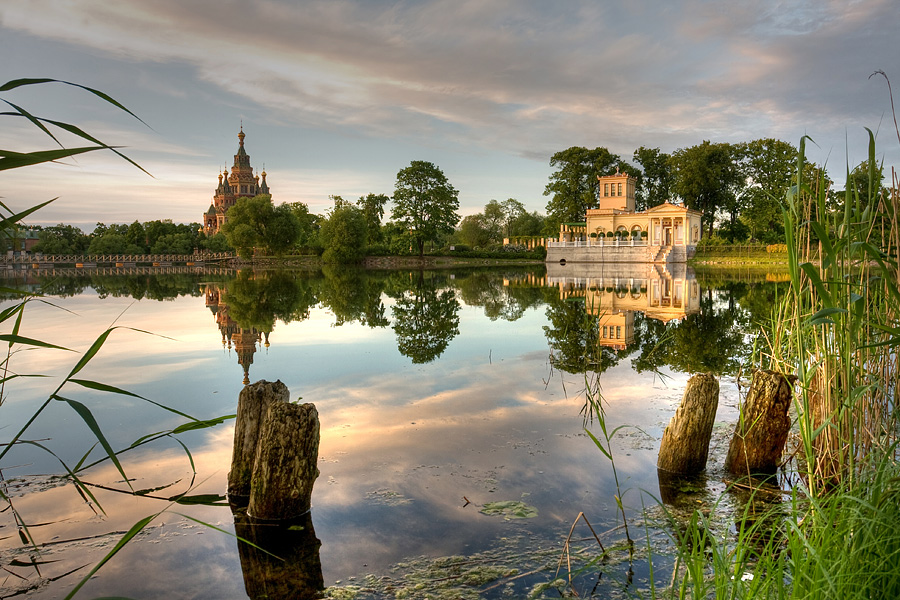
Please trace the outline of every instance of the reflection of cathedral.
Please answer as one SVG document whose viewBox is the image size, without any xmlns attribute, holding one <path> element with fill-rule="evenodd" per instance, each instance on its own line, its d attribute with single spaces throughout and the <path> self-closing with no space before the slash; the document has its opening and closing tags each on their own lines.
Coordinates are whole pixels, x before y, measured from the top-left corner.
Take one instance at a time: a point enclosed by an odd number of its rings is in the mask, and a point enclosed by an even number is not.
<svg viewBox="0 0 900 600">
<path fill-rule="evenodd" d="M 244 134 L 241 127 L 238 137 L 239 141 L 238 153 L 234 155 L 234 163 L 231 170 L 231 174 L 226 170 L 218 176 L 219 183 L 209 209 L 203 215 L 203 227 L 206 235 L 212 235 L 220 231 L 222 226 L 226 220 L 226 212 L 236 203 L 238 198 L 247 197 L 253 197 L 260 194 L 271 194 L 266 181 L 266 173 L 264 169 L 261 174 L 262 182 L 258 181 L 261 177 L 253 175 L 253 170 L 250 164 L 250 157 L 244 149 Z"/>
<path fill-rule="evenodd" d="M 649 265 L 625 264 L 604 268 L 599 265 L 565 266 L 548 264 L 547 284 L 559 288 L 561 299 L 579 297 L 584 298 L 586 310 L 598 316 L 600 344 L 618 350 L 626 348 L 634 340 L 634 312 L 641 312 L 647 317 L 667 323 L 700 312 L 700 289 L 691 269 L 683 265 Z"/>
<path fill-rule="evenodd" d="M 222 335 L 222 345 L 230 351 L 233 347 L 244 373 L 243 384 L 250 384 L 249 369 L 258 346 L 262 342 L 267 349 L 270 345 L 267 332 L 260 332 L 255 328 L 241 328 L 229 315 L 224 289 L 214 284 L 207 284 L 205 291 L 206 305 L 214 316 L 218 327 Z"/>
</svg>

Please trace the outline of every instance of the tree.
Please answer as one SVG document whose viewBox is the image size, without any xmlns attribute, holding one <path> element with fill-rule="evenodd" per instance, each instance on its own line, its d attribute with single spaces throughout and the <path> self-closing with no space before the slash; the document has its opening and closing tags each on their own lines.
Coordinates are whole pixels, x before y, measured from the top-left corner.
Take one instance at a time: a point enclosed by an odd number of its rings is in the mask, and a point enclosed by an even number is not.
<svg viewBox="0 0 900 600">
<path fill-rule="evenodd" d="M 641 167 L 642 173 L 636 191 L 636 210 L 644 210 L 661 204 L 669 200 L 673 179 L 669 161 L 671 155 L 661 152 L 659 148 L 647 148 L 642 146 L 634 151 L 633 158 Z"/>
<path fill-rule="evenodd" d="M 429 241 L 435 242 L 440 235 L 452 233 L 460 218 L 457 212 L 459 206 L 458 192 L 449 182 L 441 170 L 432 163 L 424 161 L 412 161 L 410 165 L 398 172 L 393 200 L 392 219 L 408 231 L 420 257 L 424 256 L 424 244 Z"/>
<path fill-rule="evenodd" d="M 269 195 L 263 194 L 250 198 L 239 198 L 234 206 L 228 210 L 227 219 L 222 229 L 229 244 L 244 258 L 252 255 L 254 248 L 259 248 L 279 256 L 295 245 L 300 233 L 300 225 L 289 206 L 280 205 L 276 210 Z"/>
<path fill-rule="evenodd" d="M 524 204 L 514 198 L 510 198 L 500 203 L 503 214 L 503 232 L 505 237 L 509 238 L 513 235 L 512 231 L 513 223 L 527 213 Z"/>
<path fill-rule="evenodd" d="M 503 226 L 506 220 L 506 216 L 502 204 L 493 199 L 485 205 L 483 215 L 483 224 L 489 236 L 489 243 L 493 243 L 498 244 L 502 242 Z"/>
<path fill-rule="evenodd" d="M 598 201 L 599 185 L 597 177 L 612 174 L 617 166 L 621 169 L 632 168 L 621 161 L 618 155 L 610 153 L 606 148 L 600 147 L 590 150 L 583 147 L 572 147 L 553 155 L 550 160 L 551 167 L 556 167 L 556 171 L 550 175 L 550 180 L 545 188 L 544 196 L 552 196 L 547 205 L 548 219 L 555 230 L 559 231 L 559 224 L 567 222 L 583 222 L 586 217 L 586 210 L 595 206 Z"/>
<path fill-rule="evenodd" d="M 712 236 L 717 211 L 721 209 L 729 212 L 732 221 L 736 220 L 740 207 L 736 189 L 742 182 L 741 174 L 736 162 L 734 146 L 726 143 L 713 144 L 705 140 L 702 144 L 676 151 L 671 158 L 671 165 L 674 172 L 674 180 L 673 191 L 683 200 L 686 207 L 703 213 L 702 221 L 707 226 L 708 236 Z"/>
<path fill-rule="evenodd" d="M 326 263 L 351 263 L 358 262 L 365 256 L 367 227 L 366 218 L 362 209 L 337 197 L 332 197 L 335 201 L 335 206 L 321 225 L 320 236 L 324 249 L 323 258 Z"/>
<path fill-rule="evenodd" d="M 144 248 L 147 246 L 147 235 L 144 226 L 139 221 L 135 220 L 128 228 L 125 234 L 125 237 L 128 243 Z"/>
<path fill-rule="evenodd" d="M 143 249 L 128 243 L 124 235 L 119 233 L 112 233 L 108 232 L 103 235 L 95 237 L 91 240 L 90 245 L 87 250 L 89 254 L 105 255 L 114 254 L 139 254 L 143 252 Z"/>
<path fill-rule="evenodd" d="M 367 229 L 367 238 L 370 243 L 377 243 L 383 241 L 383 236 L 381 230 L 381 223 L 384 213 L 384 206 L 390 199 L 387 195 L 371 193 L 365 196 L 361 196 L 357 202 L 357 206 L 361 209 L 365 218 Z"/>
<path fill-rule="evenodd" d="M 190 254 L 193 250 L 193 246 L 191 236 L 185 233 L 173 233 L 160 236 L 156 241 L 151 248 L 151 253 L 156 254 Z"/>
<path fill-rule="evenodd" d="M 474 248 L 483 248 L 491 243 L 491 233 L 485 224 L 485 217 L 481 212 L 473 215 L 468 215 L 462 219 L 459 226 L 458 235 L 460 242 Z"/>
<path fill-rule="evenodd" d="M 40 252 L 48 254 L 81 254 L 86 251 L 90 243 L 90 238 L 80 229 L 71 225 L 66 225 L 61 223 L 55 226 L 43 227 L 38 234 L 39 242 L 33 249 L 34 252 Z"/>
<path fill-rule="evenodd" d="M 310 213 L 307 204 L 300 202 L 297 202 L 288 204 L 299 224 L 300 232 L 296 245 L 299 250 L 312 251 L 321 248 L 319 234 L 321 223 L 323 219 L 320 215 Z"/>
<path fill-rule="evenodd" d="M 509 237 L 520 236 L 539 236 L 542 232 L 546 218 L 535 211 L 530 213 L 524 212 L 515 218 L 510 225 Z"/>
<path fill-rule="evenodd" d="M 744 177 L 746 187 L 743 193 L 745 198 L 741 218 L 748 225 L 750 237 L 768 243 L 784 242 L 784 232 L 781 208 L 785 194 L 791 185 L 796 166 L 797 150 L 792 144 L 776 139 L 769 138 L 755 140 L 741 145 L 740 149 L 742 173 Z"/>
</svg>

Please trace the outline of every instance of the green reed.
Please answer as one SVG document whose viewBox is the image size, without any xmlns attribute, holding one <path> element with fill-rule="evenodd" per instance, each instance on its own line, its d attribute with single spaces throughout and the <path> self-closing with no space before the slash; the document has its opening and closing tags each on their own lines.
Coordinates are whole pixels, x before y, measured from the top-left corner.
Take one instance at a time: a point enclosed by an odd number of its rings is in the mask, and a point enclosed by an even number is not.
<svg viewBox="0 0 900 600">
<path fill-rule="evenodd" d="M 805 163 L 805 140 L 801 140 L 794 184 L 785 199 L 783 212 L 789 258 L 790 290 L 760 337 L 757 365 L 798 376 L 793 405 L 798 447 L 785 449 L 796 458 L 788 463 L 787 479 L 795 482 L 789 501 L 771 502 L 752 495 L 734 519 L 734 533 L 713 536 L 708 518 L 697 513 L 673 535 L 678 547 L 672 584 L 659 595 L 681 598 L 895 598 L 900 592 L 900 454 L 896 402 L 900 372 L 900 274 L 897 269 L 900 256 L 900 201 L 897 173 L 892 174 L 892 189 L 880 188 L 873 133 L 869 132 L 867 195 L 857 194 L 848 170 L 847 190 L 837 202 L 829 194 L 823 174 Z"/>
<path fill-rule="evenodd" d="M 4 443 L 0 444 L 0 513 L 11 515 L 22 543 L 39 553 L 39 545 L 32 532 L 34 520 L 18 511 L 12 495 L 7 493 L 4 460 L 13 448 L 27 446 L 47 453 L 59 461 L 61 473 L 90 508 L 103 513 L 103 508 L 85 478 L 87 470 L 101 463 L 113 464 L 128 488 L 112 491 L 169 501 L 168 511 L 173 505 L 220 504 L 225 497 L 214 495 L 190 495 L 195 482 L 192 477 L 186 491 L 166 496 L 152 495 L 150 490 L 134 490 L 120 460 L 121 455 L 159 440 L 169 440 L 181 446 L 196 476 L 190 450 L 176 437 L 182 433 L 215 426 L 234 415 L 202 420 L 115 386 L 83 378 L 80 374 L 98 354 L 111 334 L 120 329 L 131 329 L 112 325 L 100 334 L 87 350 L 76 358 L 70 371 L 22 423 L 4 423 L 15 433 Z M 72 398 L 71 390 L 79 388 L 101 393 L 118 395 L 149 403 L 183 418 L 184 423 L 172 429 L 148 433 L 124 448 L 114 449 L 88 405 Z M 0 172 L 59 160 L 98 150 L 111 151 L 145 173 L 143 168 L 114 147 L 106 144 L 74 125 L 38 116 L 1 96 L 0 101 L 11 109 L 0 116 L 23 118 L 52 139 L 58 148 L 24 153 L 0 149 Z M 2 289 L 2 293 L 17 299 L 0 311 L 0 342 L 7 343 L 6 353 L 0 357 L 0 410 L 7 398 L 14 394 L 17 381 L 24 377 L 45 377 L 40 374 L 22 374 L 15 370 L 15 354 L 24 350 L 70 350 L 62 346 L 26 336 L 22 330 L 23 318 L 30 302 L 48 302 L 39 294 L 22 293 L 16 290 Z M 87 452 L 80 456 L 60 456 L 51 447 L 52 441 L 27 439 L 29 429 L 53 403 L 67 404 L 90 431 L 92 438 Z M 101 91 L 68 82 L 49 79 L 18 79 L 0 85 L 0 93 L 6 93 L 22 87 L 50 84 L 73 86 L 89 93 L 142 122 L 135 114 Z M 138 521 L 65 597 L 72 598 L 91 577 L 161 513 L 157 512 Z M 55 198 L 23 210 L 14 210 L 0 200 L 0 238 L 15 239 L 15 232 L 27 217 L 56 199 Z M 31 559 L 38 581 L 30 582 L 28 574 L 21 575 L 16 569 L 30 567 L 13 560 L 0 568 L 25 583 L 13 595 L 25 593 L 44 584 L 38 561 Z M 62 131 L 85 141 L 90 145 L 66 148 L 53 132 Z M 174 484 L 151 491 L 163 490 Z M 99 447 L 99 457 L 94 455 Z"/>
</svg>

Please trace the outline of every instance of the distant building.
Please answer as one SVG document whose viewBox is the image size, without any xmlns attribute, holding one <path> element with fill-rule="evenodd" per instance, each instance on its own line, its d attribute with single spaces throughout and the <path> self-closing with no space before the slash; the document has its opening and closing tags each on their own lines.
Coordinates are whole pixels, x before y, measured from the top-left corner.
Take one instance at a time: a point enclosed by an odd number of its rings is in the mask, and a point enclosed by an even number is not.
<svg viewBox="0 0 900 600">
<path fill-rule="evenodd" d="M 693 256 L 701 235 L 701 223 L 702 213 L 667 202 L 640 212 L 635 211 L 635 196 L 636 178 L 618 172 L 614 175 L 599 177 L 599 189 L 598 208 L 586 210 L 586 222 L 561 224 L 558 240 L 548 242 L 547 262 L 684 262 Z"/>
<path fill-rule="evenodd" d="M 204 230 L 208 236 L 218 233 L 225 222 L 227 210 L 236 204 L 238 198 L 247 197 L 253 197 L 260 194 L 272 194 L 266 182 L 266 173 L 263 169 L 259 177 L 254 175 L 249 156 L 244 149 L 244 141 L 245 135 L 241 128 L 239 134 L 239 147 L 237 152 L 234 156 L 234 163 L 231 170 L 231 174 L 226 170 L 218 176 L 218 184 L 210 207 L 203 215 L 202 221 Z"/>
</svg>

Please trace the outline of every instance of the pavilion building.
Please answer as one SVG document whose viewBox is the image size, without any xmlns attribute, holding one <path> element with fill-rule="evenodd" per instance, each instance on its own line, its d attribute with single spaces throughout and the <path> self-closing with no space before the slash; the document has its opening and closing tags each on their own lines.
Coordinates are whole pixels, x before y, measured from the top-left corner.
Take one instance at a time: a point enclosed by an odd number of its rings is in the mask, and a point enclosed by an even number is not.
<svg viewBox="0 0 900 600">
<path fill-rule="evenodd" d="M 638 262 L 661 263 L 684 262 L 693 257 L 700 238 L 702 213 L 669 202 L 641 211 L 635 211 L 635 198 L 636 178 L 618 171 L 613 175 L 598 177 L 598 208 L 587 209 L 584 222 L 561 224 L 558 239 L 547 242 L 547 262 Z"/>
</svg>

